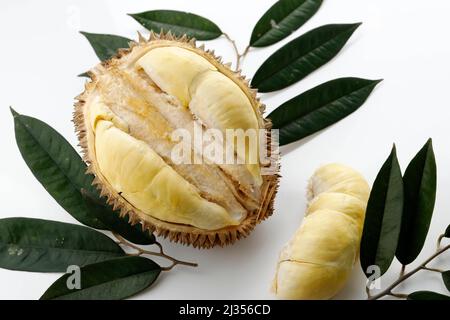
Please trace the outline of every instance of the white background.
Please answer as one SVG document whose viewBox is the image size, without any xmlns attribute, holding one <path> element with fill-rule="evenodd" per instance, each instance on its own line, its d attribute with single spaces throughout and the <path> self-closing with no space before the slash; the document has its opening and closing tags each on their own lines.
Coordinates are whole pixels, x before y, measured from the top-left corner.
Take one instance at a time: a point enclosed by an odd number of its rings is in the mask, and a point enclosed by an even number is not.
<svg viewBox="0 0 450 320">
<path fill-rule="evenodd" d="M 420 1 L 416 0 L 326 0 L 316 16 L 290 37 L 271 47 L 251 51 L 243 66 L 244 73 L 251 76 L 265 59 L 280 46 L 306 31 L 323 24 L 364 22 L 336 59 L 299 83 L 274 94 L 261 95 L 269 111 L 288 99 L 324 81 L 343 76 L 357 76 L 372 79 L 385 78 L 363 107 L 345 120 L 311 138 L 283 149 L 281 186 L 276 202 L 276 211 L 272 218 L 258 226 L 251 236 L 230 247 L 203 251 L 162 241 L 167 252 L 177 257 L 198 262 L 199 268 L 178 267 L 172 272 L 163 274 L 152 288 L 135 297 L 139 299 L 260 299 L 273 298 L 269 290 L 279 250 L 290 237 L 302 220 L 305 203 L 304 193 L 307 179 L 319 165 L 335 161 L 347 164 L 361 171 L 371 183 L 390 150 L 393 141 L 397 143 L 399 159 L 403 169 L 429 136 L 433 138 L 438 167 L 438 191 L 434 217 L 427 242 L 418 260 L 423 260 L 434 252 L 436 238 L 450 222 L 449 110 L 450 68 L 449 14 L 450 2 L 445 0 Z M 0 28 L 2 47 L 0 53 L 0 140 L 1 144 L 0 189 L 1 201 L 0 217 L 24 216 L 75 222 L 46 192 L 29 171 L 21 157 L 15 143 L 12 118 L 7 107 L 12 105 L 18 112 L 44 120 L 60 132 L 75 146 L 77 142 L 71 121 L 73 98 L 83 90 L 84 80 L 75 76 L 97 63 L 97 59 L 89 44 L 77 31 L 118 34 L 134 38 L 141 26 L 126 14 L 155 9 L 172 9 L 189 11 L 208 17 L 236 40 L 242 50 L 247 44 L 254 24 L 274 0 L 184 1 L 180 0 L 124 1 L 55 1 L 8 0 L 0 3 Z M 1 269 L 0 274 L 0 299 L 37 299 L 59 275 L 9 271 Z M 420 288 L 446 292 L 439 275 L 423 271 L 397 290 L 407 293 Z M 336 298 L 364 299 L 364 277 L 357 263 L 349 284 Z M 228 61 L 234 60 L 232 49 L 223 37 L 207 43 L 207 48 L 213 48 Z M 391 271 L 382 278 L 382 285 L 388 285 L 398 274 L 399 267 L 396 262 Z M 436 261 L 435 266 L 450 269 L 450 255 Z"/>
</svg>

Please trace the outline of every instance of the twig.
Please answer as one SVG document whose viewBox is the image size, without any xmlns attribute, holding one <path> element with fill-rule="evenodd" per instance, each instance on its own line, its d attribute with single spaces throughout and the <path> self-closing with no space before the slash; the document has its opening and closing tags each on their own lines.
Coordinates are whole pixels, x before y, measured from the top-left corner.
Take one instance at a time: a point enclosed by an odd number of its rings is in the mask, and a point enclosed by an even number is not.
<svg viewBox="0 0 450 320">
<path fill-rule="evenodd" d="M 247 46 L 243 52 L 241 54 L 239 51 L 236 44 L 235 40 L 232 39 L 228 34 L 224 33 L 223 32 L 224 37 L 229 41 L 232 46 L 235 53 L 236 57 L 235 69 L 236 71 L 240 69 L 240 66 L 242 61 L 246 56 L 250 49 L 250 46 Z"/>
<path fill-rule="evenodd" d="M 408 297 L 408 294 L 397 293 L 393 293 L 392 291 L 388 293 L 388 295 L 398 298 L 404 299 Z"/>
<path fill-rule="evenodd" d="M 365 289 L 366 289 L 367 299 L 370 300 L 372 296 L 371 297 L 370 287 L 370 283 L 367 283 Z"/>
<path fill-rule="evenodd" d="M 440 273 L 443 273 L 444 271 L 440 269 L 435 268 L 423 267 L 421 268 L 424 270 Z"/>
<path fill-rule="evenodd" d="M 437 250 L 434 254 L 427 259 L 420 265 L 414 269 L 400 277 L 384 290 L 368 298 L 368 300 L 376 300 L 384 296 L 388 295 L 392 295 L 392 290 L 401 283 L 416 273 L 421 270 L 427 269 L 426 265 L 435 258 L 441 254 L 449 249 L 450 249 L 450 245 L 447 245 L 441 249 Z"/>
<path fill-rule="evenodd" d="M 196 263 L 188 262 L 179 260 L 164 253 L 162 245 L 158 242 L 154 242 L 159 248 L 160 252 L 148 251 L 150 250 L 145 250 L 131 243 L 126 240 L 121 236 L 115 233 L 112 234 L 118 239 L 120 244 L 124 245 L 136 250 L 138 252 L 129 254 L 131 256 L 139 256 L 144 254 L 162 257 L 168 259 L 173 263 L 168 267 L 162 267 L 161 269 L 164 271 L 168 271 L 177 265 L 183 265 L 192 267 L 196 267 L 199 265 Z"/>
</svg>

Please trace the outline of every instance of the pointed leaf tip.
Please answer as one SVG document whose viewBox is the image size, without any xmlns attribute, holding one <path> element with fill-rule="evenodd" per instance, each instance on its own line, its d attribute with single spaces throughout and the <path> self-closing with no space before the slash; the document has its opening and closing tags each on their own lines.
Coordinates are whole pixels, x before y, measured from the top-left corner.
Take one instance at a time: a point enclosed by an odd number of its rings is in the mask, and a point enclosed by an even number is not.
<svg viewBox="0 0 450 320">
<path fill-rule="evenodd" d="M 104 225 L 96 218 L 89 213 L 88 208 L 81 195 L 80 189 L 84 188 L 94 194 L 98 194 L 96 188 L 92 186 L 93 176 L 85 174 L 86 170 L 86 165 L 79 155 L 67 140 L 49 125 L 37 119 L 22 115 L 15 116 L 15 133 L 16 141 L 22 156 L 29 168 L 37 179 L 57 202 L 70 214 L 81 223 L 99 229 L 106 229 Z"/>
<path fill-rule="evenodd" d="M 11 113 L 15 119 L 16 116 L 19 116 L 19 113 L 15 111 L 12 107 L 11 105 L 9 108 Z"/>
<path fill-rule="evenodd" d="M 377 175 L 371 191 L 367 207 L 361 243 L 360 260 L 363 271 L 368 277 L 374 275 L 370 273 L 369 267 L 378 266 L 380 272 L 379 276 L 383 275 L 389 268 L 395 255 L 400 232 L 403 208 L 403 202 L 404 196 L 402 176 L 396 153 L 396 148 L 394 143 L 390 154 Z"/>
<path fill-rule="evenodd" d="M 116 55 L 118 50 L 122 48 L 128 48 L 129 44 L 132 40 L 121 36 L 106 34 L 89 33 L 84 31 L 80 31 L 80 34 L 84 35 L 91 45 L 95 52 L 98 58 L 102 61 L 108 60 L 109 59 Z"/>
<path fill-rule="evenodd" d="M 432 146 L 432 142 L 429 138 L 425 144 L 410 162 L 403 177 L 404 191 L 404 205 L 401 229 L 396 256 L 403 265 L 407 265 L 414 261 L 420 253 L 426 240 L 434 209 L 436 195 L 437 179 L 437 171 L 435 157 Z"/>
</svg>

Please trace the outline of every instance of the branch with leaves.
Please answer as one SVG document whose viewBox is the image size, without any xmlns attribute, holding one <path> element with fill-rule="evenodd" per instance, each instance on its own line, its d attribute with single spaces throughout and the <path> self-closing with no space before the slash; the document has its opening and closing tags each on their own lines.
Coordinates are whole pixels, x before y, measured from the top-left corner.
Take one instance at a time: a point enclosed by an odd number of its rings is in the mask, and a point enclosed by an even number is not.
<svg viewBox="0 0 450 320">
<path fill-rule="evenodd" d="M 166 254 L 154 235 L 143 231 L 141 224 L 132 224 L 128 216 L 122 216 L 114 210 L 92 185 L 94 177 L 86 172 L 86 164 L 72 146 L 58 132 L 40 120 L 20 114 L 11 109 L 14 117 L 16 141 L 23 158 L 35 177 L 58 203 L 83 226 L 45 220 L 22 218 L 0 219 L 0 267 L 15 270 L 39 272 L 66 272 L 68 265 L 80 266 L 83 288 L 75 290 L 68 289 L 66 283 L 70 275 L 66 273 L 43 294 L 42 299 L 124 299 L 149 287 L 157 278 L 162 271 L 168 271 L 177 265 L 196 267 L 195 263 L 181 261 Z M 255 48 L 270 46 L 290 36 L 315 14 L 322 4 L 322 0 L 279 0 L 256 22 L 249 44 L 241 53 L 234 40 L 211 21 L 195 14 L 170 10 L 154 10 L 129 15 L 150 32 L 169 32 L 178 36 L 186 35 L 201 41 L 216 39 L 222 36 L 231 43 L 236 55 L 236 69 L 240 68 L 243 59 Z M 277 107 L 268 117 L 272 122 L 274 129 L 279 129 L 280 145 L 298 141 L 341 120 L 355 111 L 365 102 L 379 81 L 348 77 L 329 81 L 300 94 Z M 281 90 L 301 80 L 327 63 L 337 55 L 360 24 L 328 24 L 312 30 L 294 39 L 278 50 L 263 62 L 253 77 L 251 85 L 262 93 Z M 119 49 L 128 47 L 131 40 L 122 36 L 81 32 L 90 43 L 99 59 L 105 61 L 116 55 Z M 148 256 L 164 257 L 172 263 L 168 267 L 163 267 L 150 260 Z M 157 246 L 157 251 L 143 250 L 144 246 Z M 110 232 L 111 238 L 96 230 Z M 85 72 L 79 76 L 90 76 Z"/>
<path fill-rule="evenodd" d="M 437 251 L 417 267 L 406 273 L 407 266 L 416 260 L 424 245 L 427 236 L 433 213 L 436 195 L 437 173 L 435 157 L 431 138 L 411 161 L 403 176 L 397 158 L 395 144 L 390 155 L 381 168 L 375 180 L 368 203 L 361 244 L 360 260 L 362 268 L 369 280 L 367 288 L 368 299 L 375 300 L 387 296 L 417 300 L 428 299 L 450 299 L 449 296 L 427 291 L 421 291 L 408 294 L 400 294 L 392 291 L 399 285 L 421 270 L 441 273 L 446 286 L 450 291 L 450 272 L 428 267 L 429 263 L 449 249 L 450 245 L 441 246 L 441 240 L 450 237 L 450 227 L 439 237 Z M 371 282 L 377 279 L 387 272 L 395 256 L 402 265 L 402 271 L 398 279 L 381 291 L 373 294 L 370 289 Z"/>
<path fill-rule="evenodd" d="M 224 32 L 213 22 L 206 18 L 190 13 L 168 10 L 154 10 L 129 15 L 149 31 L 160 32 L 170 32 L 177 36 L 187 35 L 201 41 L 216 39 L 222 36 L 230 42 L 236 55 L 235 68 L 239 69 L 243 58 L 253 49 L 270 46 L 290 36 L 314 15 L 322 5 L 322 0 L 280 0 L 267 10 L 254 27 L 249 43 L 241 54 L 236 43 L 228 33 Z M 355 111 L 364 103 L 380 80 L 370 80 L 351 77 L 345 77 L 332 80 L 304 92 L 277 107 L 267 118 L 272 120 L 273 128 L 279 130 L 279 143 L 283 145 L 298 141 L 343 119 Z M 294 39 L 275 52 L 262 63 L 252 78 L 251 86 L 262 93 L 278 91 L 294 84 L 303 79 L 327 63 L 338 54 L 361 23 L 353 24 L 330 24 L 316 28 Z M 106 60 L 114 56 L 118 49 L 126 47 L 131 40 L 120 36 L 82 32 L 89 42 L 100 60 Z"/>
</svg>

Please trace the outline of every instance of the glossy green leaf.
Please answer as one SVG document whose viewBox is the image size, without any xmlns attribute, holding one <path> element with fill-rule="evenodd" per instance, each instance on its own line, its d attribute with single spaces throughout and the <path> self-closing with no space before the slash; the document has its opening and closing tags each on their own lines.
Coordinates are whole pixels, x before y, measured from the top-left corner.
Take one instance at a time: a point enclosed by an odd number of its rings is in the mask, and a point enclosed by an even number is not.
<svg viewBox="0 0 450 320">
<path fill-rule="evenodd" d="M 407 300 L 450 300 L 450 296 L 448 296 L 434 292 L 428 291 L 418 291 L 408 295 Z"/>
<path fill-rule="evenodd" d="M 108 60 L 109 59 L 116 55 L 118 50 L 122 48 L 129 48 L 129 42 L 132 42 L 132 40 L 121 36 L 106 34 L 98 34 L 85 32 L 81 31 L 80 33 L 85 36 L 93 48 L 98 58 L 102 61 Z"/>
<path fill-rule="evenodd" d="M 378 174 L 373 185 L 368 202 L 361 243 L 360 259 L 363 271 L 369 276 L 371 275 L 368 271 L 369 266 L 378 266 L 381 276 L 387 271 L 394 257 L 396 250 L 400 231 L 403 208 L 403 186 L 401 170 L 397 159 L 395 145 L 390 155 L 383 165 Z"/>
<path fill-rule="evenodd" d="M 446 285 L 447 290 L 449 290 L 450 292 L 450 270 L 448 270 L 442 273 L 442 277 L 445 287 Z"/>
<path fill-rule="evenodd" d="M 205 18 L 191 13 L 171 10 L 155 10 L 132 14 L 128 14 L 132 17 L 144 27 L 148 30 L 158 33 L 162 31 L 165 32 L 171 31 L 171 33 L 177 36 L 181 36 L 185 34 L 190 37 L 196 38 L 198 40 L 211 40 L 217 38 L 222 35 L 222 32 L 216 24 Z"/>
<path fill-rule="evenodd" d="M 85 189 L 92 194 L 97 194 L 96 189 L 92 186 L 93 176 L 85 174 L 86 166 L 78 154 L 62 135 L 45 123 L 37 119 L 19 114 L 12 110 L 14 118 L 16 141 L 23 158 L 33 174 L 55 200 L 70 214 L 77 220 L 82 223 L 97 229 L 106 229 L 106 227 L 95 217 L 90 214 L 89 209 L 81 194 L 81 189 Z"/>
<path fill-rule="evenodd" d="M 341 78 L 327 82 L 305 92 L 286 102 L 273 111 L 268 117 L 271 119 L 274 129 L 279 129 L 279 142 L 281 146 L 304 138 L 337 122 L 357 110 L 366 100 L 374 88 L 381 80 L 370 80 L 355 78 Z"/>
<path fill-rule="evenodd" d="M 151 260 L 141 257 L 126 257 L 84 266 L 80 269 L 81 281 L 81 289 L 69 289 L 67 283 L 71 274 L 66 274 L 53 283 L 42 296 L 40 300 L 115 300 L 127 298 L 149 287 L 156 279 L 161 271 L 161 267 Z"/>
<path fill-rule="evenodd" d="M 314 15 L 322 4 L 322 0 L 280 0 L 275 3 L 260 19 L 255 26 L 251 35 L 250 46 L 255 47 L 263 47 L 271 45 L 285 38 L 300 27 Z"/>
<path fill-rule="evenodd" d="M 404 207 L 400 235 L 396 255 L 397 259 L 404 265 L 408 265 L 415 260 L 421 251 L 427 236 L 434 208 L 436 193 L 437 176 L 436 171 L 436 163 L 432 145 L 432 141 L 430 138 L 428 141 L 412 160 L 408 166 L 403 177 L 404 191 Z"/>
<path fill-rule="evenodd" d="M 83 188 L 81 192 L 86 202 L 90 209 L 91 214 L 98 219 L 110 230 L 120 235 L 126 239 L 136 244 L 145 245 L 155 244 L 156 240 L 154 235 L 148 231 L 144 231 L 140 223 L 133 225 L 130 224 L 128 215 L 122 218 L 120 216 L 118 211 L 114 211 L 112 207 L 106 203 L 106 199 L 100 199 L 88 193 Z"/>
<path fill-rule="evenodd" d="M 256 72 L 251 85 L 256 88 L 261 92 L 270 92 L 282 89 L 299 81 L 332 59 L 342 48 L 350 37 L 360 24 L 334 24 L 322 26 L 310 31 L 288 43 L 273 54 L 262 64 Z"/>
<path fill-rule="evenodd" d="M 65 223 L 53 221 L 28 218 L 7 218 L 0 220 L 0 267 L 13 270 L 41 272 L 66 272 L 68 265 L 74 265 L 81 266 L 106 260 L 126 255 L 124 251 L 110 238 L 99 232 L 86 227 Z"/>
</svg>

